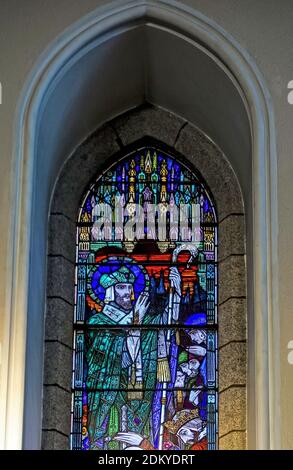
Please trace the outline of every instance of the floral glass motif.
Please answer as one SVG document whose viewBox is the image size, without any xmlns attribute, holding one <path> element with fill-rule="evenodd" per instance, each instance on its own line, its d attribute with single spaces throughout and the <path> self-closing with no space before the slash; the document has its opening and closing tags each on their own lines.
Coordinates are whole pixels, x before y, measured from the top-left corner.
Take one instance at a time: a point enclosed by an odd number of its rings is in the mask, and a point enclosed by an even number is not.
<svg viewBox="0 0 293 470">
<path fill-rule="evenodd" d="M 155 146 L 145 146 L 137 149 L 114 164 L 98 177 L 86 193 L 79 211 L 77 227 L 74 329 L 74 340 L 71 448 L 89 450 L 155 449 L 172 450 L 200 450 L 217 449 L 217 219 L 210 195 L 200 176 L 185 163 Z M 166 206 L 166 236 L 159 238 L 156 223 L 147 226 L 147 203 Z M 115 224 L 119 218 L 125 222 L 131 215 L 131 206 L 138 203 L 144 210 L 134 238 L 127 237 L 119 224 Z M 185 207 L 184 227 L 179 230 L 171 224 L 172 212 L 169 207 Z M 98 203 L 111 208 L 100 232 L 96 226 Z M 117 201 L 119 206 L 130 208 L 126 216 L 117 207 Z M 198 222 L 190 228 L 191 214 Z"/>
</svg>

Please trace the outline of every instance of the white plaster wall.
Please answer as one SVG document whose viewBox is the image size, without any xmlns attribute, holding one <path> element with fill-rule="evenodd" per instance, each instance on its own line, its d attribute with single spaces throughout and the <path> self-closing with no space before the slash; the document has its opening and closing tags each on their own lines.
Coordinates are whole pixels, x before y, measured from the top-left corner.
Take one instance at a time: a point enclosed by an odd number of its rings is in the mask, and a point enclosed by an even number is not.
<svg viewBox="0 0 293 470">
<path fill-rule="evenodd" d="M 293 301 L 292 283 L 293 279 L 293 254 L 292 250 L 293 230 L 293 212 L 291 204 L 293 193 L 291 178 L 293 174 L 293 159 L 291 155 L 293 136 L 291 129 L 293 121 L 293 107 L 287 103 L 287 84 L 293 77 L 293 63 L 292 59 L 293 41 L 293 3 L 289 0 L 195 0 L 182 2 L 199 9 L 204 14 L 214 20 L 234 37 L 250 54 L 263 74 L 270 91 L 275 112 L 278 150 L 278 168 L 279 242 L 276 248 L 279 252 L 280 268 L 279 290 L 280 296 L 281 328 L 281 408 L 282 414 L 281 439 L 283 448 L 293 448 L 293 407 L 291 397 L 293 385 L 293 367 L 287 363 L 287 343 L 293 336 L 293 317 L 291 313 Z M 96 0 L 0 0 L 0 79 L 3 89 L 3 101 L 0 107 L 0 190 L 1 210 L 0 227 L 2 235 L 0 239 L 0 257 L 1 277 L 7 277 L 11 268 L 11 259 L 6 259 L 11 235 L 9 229 L 13 216 L 9 211 L 11 197 L 10 182 L 14 171 L 12 158 L 15 139 L 13 132 L 17 107 L 25 81 L 34 64 L 52 41 L 68 26 L 104 2 Z M 0 301 L 2 357 L 2 363 L 5 368 L 7 351 L 5 344 L 9 322 L 5 316 L 8 301 L 5 283 L 0 282 Z M 128 84 L 131 90 L 135 89 L 133 105 L 138 104 L 144 97 L 144 88 L 141 75 L 134 74 L 134 83 Z M 245 188 L 244 179 L 250 177 L 242 143 L 239 141 L 239 151 L 243 156 L 235 169 Z M 81 134 L 76 136 L 76 144 L 82 137 L 82 131 L 99 124 L 98 119 L 96 123 L 86 123 L 80 130 Z M 64 155 L 71 150 L 69 142 L 63 141 L 63 148 L 58 150 Z M 214 86 L 218 93 L 216 76 L 211 75 L 210 87 Z M 148 90 L 151 98 L 155 101 L 157 96 L 152 95 L 152 90 L 158 90 L 159 83 Z M 168 107 L 168 97 L 173 91 L 167 88 L 165 98 L 166 107 Z M 217 128 L 211 126 L 208 133 L 216 136 Z M 122 111 L 125 103 L 121 102 L 114 112 Z M 44 159 L 45 157 L 46 140 L 51 138 L 47 134 L 44 138 Z M 161 76 L 152 74 L 153 80 L 159 81 Z M 227 125 L 227 119 L 223 116 L 223 126 Z M 169 64 L 174 65 L 174 59 L 170 57 Z M 4 390 L 6 384 L 2 383 L 0 393 Z M 235 123 L 240 120 L 240 116 L 235 116 Z M 155 39 L 150 36 L 148 45 Z M 231 127 L 231 143 L 234 134 Z M 125 87 L 122 96 L 127 96 Z M 53 177 L 47 184 L 53 184 Z M 178 102 L 179 109 L 183 103 Z M 123 74 L 120 78 L 123 84 Z M 160 60 L 159 56 L 153 60 Z M 103 103 L 108 107 L 110 103 Z"/>
</svg>

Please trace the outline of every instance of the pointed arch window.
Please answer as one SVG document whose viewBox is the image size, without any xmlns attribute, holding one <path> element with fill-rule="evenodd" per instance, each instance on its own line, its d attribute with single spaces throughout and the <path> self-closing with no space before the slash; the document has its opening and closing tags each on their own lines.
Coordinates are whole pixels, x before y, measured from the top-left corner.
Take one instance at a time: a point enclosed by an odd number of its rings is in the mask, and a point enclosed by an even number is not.
<svg viewBox="0 0 293 470">
<path fill-rule="evenodd" d="M 97 450 L 130 448 L 184 450 L 217 449 L 217 405 L 217 220 L 212 195 L 198 172 L 177 155 L 153 145 L 142 146 L 123 156 L 104 171 L 88 189 L 82 201 L 78 216 L 76 246 L 73 381 L 71 424 L 71 448 Z"/>
</svg>

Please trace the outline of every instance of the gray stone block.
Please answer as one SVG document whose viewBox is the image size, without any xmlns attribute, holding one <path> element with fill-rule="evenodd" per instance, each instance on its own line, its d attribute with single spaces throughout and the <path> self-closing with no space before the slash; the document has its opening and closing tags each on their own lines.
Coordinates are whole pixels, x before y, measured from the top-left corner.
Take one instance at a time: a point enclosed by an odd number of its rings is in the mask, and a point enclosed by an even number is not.
<svg viewBox="0 0 293 470">
<path fill-rule="evenodd" d="M 74 279 L 75 267 L 73 263 L 64 258 L 60 256 L 49 256 L 48 259 L 47 289 L 47 297 L 60 297 L 64 299 L 71 304 L 75 303 L 74 302 Z"/>
<path fill-rule="evenodd" d="M 43 405 L 43 429 L 48 430 L 53 429 L 62 433 L 69 436 L 70 434 L 71 412 L 71 393 L 68 392 L 61 389 L 56 386 L 44 386 Z"/>
<path fill-rule="evenodd" d="M 49 220 L 49 230 L 48 253 L 50 255 L 62 255 L 66 258 L 75 263 L 76 247 L 76 225 L 67 217 L 62 214 L 51 214 Z"/>
<path fill-rule="evenodd" d="M 247 347 L 246 343 L 234 343 L 234 342 L 226 345 L 219 350 L 219 390 L 221 391 L 235 385 L 246 385 L 247 354 Z"/>
<path fill-rule="evenodd" d="M 219 449 L 222 450 L 246 450 L 246 432 L 244 431 L 234 431 L 224 436 L 219 439 Z"/>
<path fill-rule="evenodd" d="M 99 176 L 99 172 L 103 169 L 106 162 L 111 156 L 117 152 L 120 148 L 117 142 L 117 137 L 114 131 L 111 127 L 105 126 L 93 134 L 78 147 L 64 166 L 57 183 L 51 208 L 51 213 L 61 212 L 69 217 L 72 221 L 76 221 L 79 207 L 82 198 L 90 182 Z"/>
<path fill-rule="evenodd" d="M 218 147 L 207 137 L 195 127 L 188 123 L 181 131 L 175 148 L 188 159 L 200 173 L 208 185 L 216 202 L 218 215 L 218 219 L 221 220 L 226 216 L 232 213 L 243 213 L 243 202 L 241 192 L 237 179 L 228 161 Z"/>
<path fill-rule="evenodd" d="M 42 434 L 42 450 L 69 450 L 70 446 L 70 438 L 67 436 L 65 436 L 56 431 L 43 431 Z"/>
<path fill-rule="evenodd" d="M 220 437 L 226 434 L 231 431 L 238 430 L 246 430 L 246 391 L 245 387 L 234 387 L 226 390 L 219 394 L 219 433 Z"/>
<path fill-rule="evenodd" d="M 241 341 L 246 340 L 247 308 L 246 299 L 241 299 L 231 298 L 226 302 L 219 306 L 218 310 L 219 326 L 219 345 L 220 347 L 226 344 L 231 341 Z"/>
<path fill-rule="evenodd" d="M 67 346 L 72 347 L 73 333 L 73 306 L 69 304 L 60 298 L 48 298 L 46 308 L 46 316 L 45 339 L 48 340 L 56 340 L 67 345 Z"/>
<path fill-rule="evenodd" d="M 218 258 L 220 261 L 224 259 L 228 256 L 232 254 L 245 254 L 245 232 L 244 215 L 231 215 L 226 218 L 219 224 L 218 253 Z"/>
<path fill-rule="evenodd" d="M 145 136 L 150 136 L 171 146 L 174 146 L 178 133 L 185 122 L 183 119 L 169 112 L 157 107 L 150 105 L 145 106 L 133 111 L 115 119 L 112 123 L 122 141 L 123 145 L 128 145 L 140 139 Z"/>
<path fill-rule="evenodd" d="M 72 349 L 60 343 L 55 341 L 51 342 L 46 342 L 45 345 L 44 380 L 44 385 L 54 385 L 56 384 L 70 392 L 71 391 L 72 377 Z"/>
<path fill-rule="evenodd" d="M 238 256 L 231 256 L 227 258 L 223 261 L 219 263 L 218 275 L 219 291 L 219 305 L 225 301 L 231 297 L 246 297 L 246 281 L 245 283 L 246 274 L 245 257 L 240 255 Z"/>
</svg>

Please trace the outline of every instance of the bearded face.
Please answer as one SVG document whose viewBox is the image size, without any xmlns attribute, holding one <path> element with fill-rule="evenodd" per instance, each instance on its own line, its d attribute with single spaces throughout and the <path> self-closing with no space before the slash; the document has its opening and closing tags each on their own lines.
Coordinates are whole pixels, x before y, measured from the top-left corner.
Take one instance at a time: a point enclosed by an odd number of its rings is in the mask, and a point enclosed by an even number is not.
<svg viewBox="0 0 293 470">
<path fill-rule="evenodd" d="M 128 283 L 117 283 L 115 286 L 114 290 L 115 294 L 115 303 L 119 306 L 125 310 L 130 310 L 132 307 L 131 299 L 132 293 L 132 288 L 133 290 L 132 284 Z"/>
<path fill-rule="evenodd" d="M 180 367 L 184 374 L 185 374 L 190 377 L 194 377 L 197 375 L 197 371 L 200 365 L 199 361 L 196 359 L 192 359 L 189 361 L 181 364 Z"/>
</svg>

